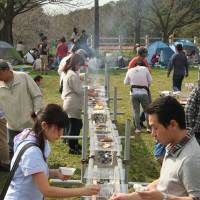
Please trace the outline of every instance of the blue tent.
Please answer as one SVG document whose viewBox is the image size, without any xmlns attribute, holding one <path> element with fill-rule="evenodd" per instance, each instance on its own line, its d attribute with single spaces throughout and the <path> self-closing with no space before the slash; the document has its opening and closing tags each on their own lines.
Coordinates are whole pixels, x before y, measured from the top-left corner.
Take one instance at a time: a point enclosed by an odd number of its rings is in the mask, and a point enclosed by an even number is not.
<svg viewBox="0 0 200 200">
<path fill-rule="evenodd" d="M 183 48 L 196 48 L 196 45 L 192 42 L 188 40 L 184 39 L 180 39 L 182 40 L 178 40 L 173 44 L 177 45 L 178 44 L 182 44 Z"/>
<path fill-rule="evenodd" d="M 200 60 L 199 51 L 197 47 L 194 43 L 190 41 L 185 39 L 180 39 L 182 40 L 177 40 L 174 44 L 170 45 L 170 47 L 174 52 L 175 50 L 175 46 L 178 44 L 182 44 L 183 48 L 186 52 L 186 55 L 190 57 L 192 54 L 193 52 L 195 55 L 197 63 L 198 62 L 200 62 Z"/>
<path fill-rule="evenodd" d="M 173 51 L 177 51 L 175 49 L 175 47 L 177 44 L 182 44 L 183 48 L 183 49 L 190 50 L 196 50 L 197 48 L 195 44 L 188 40 L 182 39 L 181 40 L 177 40 L 174 44 L 170 45 L 170 47 Z"/>
<path fill-rule="evenodd" d="M 150 44 L 150 46 L 148 48 L 148 53 L 147 60 L 149 64 L 152 64 L 151 60 L 154 54 L 159 54 L 160 56 L 159 61 L 161 65 L 167 66 L 170 58 L 174 53 L 174 51 L 166 44 L 161 41 L 157 41 Z"/>
</svg>

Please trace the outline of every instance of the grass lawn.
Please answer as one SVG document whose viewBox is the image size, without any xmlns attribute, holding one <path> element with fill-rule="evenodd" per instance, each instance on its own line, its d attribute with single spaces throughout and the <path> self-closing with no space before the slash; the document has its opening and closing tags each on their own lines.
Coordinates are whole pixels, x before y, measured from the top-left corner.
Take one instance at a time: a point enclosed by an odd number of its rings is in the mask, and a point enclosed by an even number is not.
<svg viewBox="0 0 200 200">
<path fill-rule="evenodd" d="M 129 181 L 136 181 L 149 182 L 158 177 L 159 175 L 159 167 L 158 163 L 154 160 L 153 155 L 153 147 L 154 141 L 149 134 L 144 133 L 140 136 L 135 137 L 135 139 L 131 140 L 131 156 L 129 164 Z M 124 115 L 118 116 L 117 120 L 117 124 L 120 135 L 124 135 L 124 125 L 126 119 L 132 119 L 132 111 L 129 93 L 129 86 L 124 86 L 123 81 L 126 71 L 127 70 L 111 70 L 111 97 L 113 92 L 113 87 L 118 87 L 118 95 L 124 99 L 118 102 L 118 111 L 126 113 Z M 52 153 L 48 161 L 50 168 L 56 168 L 60 166 L 69 166 L 77 168 L 75 176 L 72 178 L 76 179 L 80 178 L 80 166 L 81 157 L 68 154 L 68 147 L 61 140 L 52 145 Z M 59 80 L 58 76 L 56 72 L 51 72 L 47 75 L 44 75 L 43 84 L 43 91 L 45 104 L 50 103 L 57 103 L 62 105 L 62 101 L 59 94 L 58 90 Z M 153 99 L 159 96 L 159 91 L 171 89 L 171 78 L 166 78 L 167 71 L 163 69 L 152 69 L 153 83 L 151 89 Z M 183 90 L 185 90 L 184 83 L 187 82 L 193 82 L 197 81 L 198 69 L 190 69 L 188 78 L 184 79 Z M 0 173 L 0 188 L 2 188 L 7 175 L 6 173 Z M 98 73 L 103 81 L 103 72 Z M 35 73 L 31 73 L 31 77 L 35 75 Z M 111 106 L 112 109 L 112 103 Z"/>
</svg>

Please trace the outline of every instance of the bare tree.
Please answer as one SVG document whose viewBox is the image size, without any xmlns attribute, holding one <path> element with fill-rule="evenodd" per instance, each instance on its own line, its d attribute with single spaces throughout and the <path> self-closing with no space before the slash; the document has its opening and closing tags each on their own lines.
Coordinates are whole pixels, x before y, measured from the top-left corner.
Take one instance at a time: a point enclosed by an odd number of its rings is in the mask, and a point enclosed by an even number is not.
<svg viewBox="0 0 200 200">
<path fill-rule="evenodd" d="M 77 1 L 67 0 L 1 0 L 0 3 L 0 40 L 3 40 L 8 42 L 13 43 L 12 29 L 13 19 L 18 15 L 28 11 L 36 7 L 41 6 L 48 3 L 62 4 L 67 5 L 72 7 L 77 6 L 75 7 L 81 6 L 81 5 L 80 1 L 76 0 Z"/>
<path fill-rule="evenodd" d="M 151 11 L 146 19 L 151 22 L 153 23 L 156 28 L 156 30 L 160 30 L 164 42 L 168 42 L 168 37 L 178 29 L 191 24 L 199 21 L 200 19 L 200 1 L 198 0 L 149 0 L 145 0 L 148 4 Z"/>
<path fill-rule="evenodd" d="M 127 17 L 123 17 L 123 22 L 125 21 L 129 23 L 130 24 L 129 27 L 131 26 L 131 31 L 134 36 L 135 40 L 134 42 L 136 43 L 140 43 L 141 31 L 142 28 L 144 24 L 143 23 L 144 10 L 145 6 L 144 0 L 127 0 L 125 1 L 127 2 L 122 4 L 123 8 L 124 15 Z"/>
<path fill-rule="evenodd" d="M 98 53 L 99 45 L 99 1 L 97 0 L 95 0 L 95 11 L 94 16 L 95 20 L 94 33 L 94 47 L 96 51 L 96 53 Z"/>
<path fill-rule="evenodd" d="M 135 43 L 140 43 L 141 31 L 142 22 L 143 14 L 143 6 L 144 8 L 143 1 L 141 0 L 136 0 L 135 3 L 135 10 L 134 14 L 135 22 L 135 29 L 134 27 L 135 33 Z"/>
</svg>

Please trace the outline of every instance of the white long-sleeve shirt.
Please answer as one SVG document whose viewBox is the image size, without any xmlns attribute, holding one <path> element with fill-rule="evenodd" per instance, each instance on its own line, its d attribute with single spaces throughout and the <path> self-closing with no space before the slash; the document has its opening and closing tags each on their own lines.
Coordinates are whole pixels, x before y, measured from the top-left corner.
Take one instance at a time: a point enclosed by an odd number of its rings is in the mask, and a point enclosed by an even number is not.
<svg viewBox="0 0 200 200">
<path fill-rule="evenodd" d="M 132 85 L 143 86 L 149 87 L 152 81 L 152 77 L 148 69 L 144 66 L 136 66 L 136 67 L 129 69 L 126 74 L 124 81 L 124 84 L 128 85 L 128 84 Z M 147 93 L 146 89 L 134 88 L 133 87 L 132 94 L 147 94 Z"/>
</svg>

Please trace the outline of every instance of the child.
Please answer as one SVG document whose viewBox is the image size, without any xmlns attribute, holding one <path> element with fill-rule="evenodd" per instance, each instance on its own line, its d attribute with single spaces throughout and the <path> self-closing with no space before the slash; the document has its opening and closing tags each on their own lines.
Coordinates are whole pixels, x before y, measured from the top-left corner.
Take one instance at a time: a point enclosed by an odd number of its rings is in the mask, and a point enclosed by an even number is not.
<svg viewBox="0 0 200 200">
<path fill-rule="evenodd" d="M 8 189 L 6 196 L 3 200 L 41 200 L 45 197 L 49 197 L 60 198 L 69 197 L 88 196 L 97 194 L 99 191 L 99 185 L 89 185 L 85 187 L 79 188 L 62 188 L 56 187 L 49 185 L 48 177 L 56 177 L 60 179 L 65 180 L 70 177 L 62 175 L 58 169 L 48 169 L 46 161 L 50 153 L 50 149 L 49 142 L 56 142 L 63 133 L 63 128 L 65 127 L 67 119 L 65 112 L 63 111 L 61 107 L 55 104 L 48 104 L 47 106 L 36 114 L 33 114 L 34 124 L 33 129 L 26 129 L 21 133 L 16 136 L 14 142 L 14 149 L 15 153 L 11 163 L 12 167 L 18 153 L 23 146 L 28 143 L 35 143 L 39 146 L 33 146 L 27 149 L 22 156 L 18 167 L 16 171 L 12 181 Z"/>
<path fill-rule="evenodd" d="M 39 75 L 38 75 L 34 77 L 34 80 L 38 86 L 39 87 L 41 87 L 42 83 L 43 77 Z"/>
<path fill-rule="evenodd" d="M 42 67 L 41 69 L 42 65 L 42 64 L 40 56 L 38 55 L 36 59 L 33 64 L 33 70 L 37 71 L 41 71 Z"/>
</svg>

